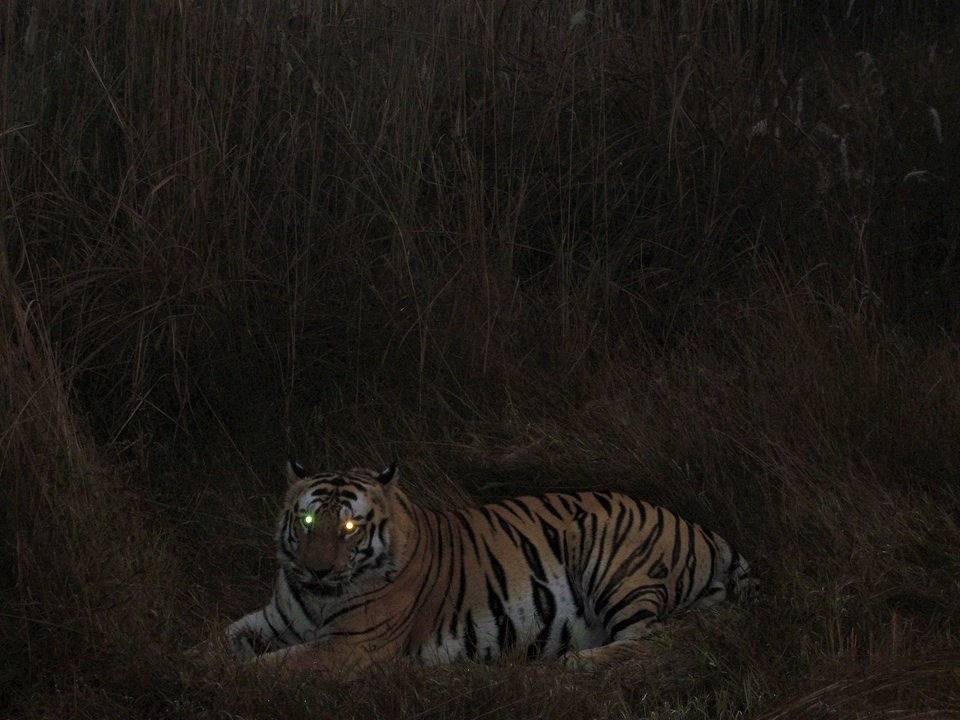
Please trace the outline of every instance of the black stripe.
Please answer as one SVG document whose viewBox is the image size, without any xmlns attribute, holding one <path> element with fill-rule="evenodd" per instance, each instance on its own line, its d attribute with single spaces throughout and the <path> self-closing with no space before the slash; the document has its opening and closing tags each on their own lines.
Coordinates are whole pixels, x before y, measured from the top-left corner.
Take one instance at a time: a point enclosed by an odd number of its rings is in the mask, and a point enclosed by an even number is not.
<svg viewBox="0 0 960 720">
<path fill-rule="evenodd" d="M 708 584 L 717 576 L 717 568 L 718 548 L 716 544 L 715 537 L 713 533 L 700 527 L 702 537 L 707 547 L 710 564 L 710 570 Z"/>
<path fill-rule="evenodd" d="M 515 504 L 521 508 L 527 516 L 529 520 L 534 520 L 535 516 L 528 506 L 523 502 L 521 498 L 510 498 L 505 502 L 511 502 Z"/>
<path fill-rule="evenodd" d="M 566 577 L 569 589 L 575 605 L 576 611 L 576 617 L 583 617 L 584 615 L 585 606 L 583 597 L 576 584 L 569 569 L 566 572 Z"/>
<path fill-rule="evenodd" d="M 533 658 L 542 656 L 548 643 L 556 613 L 556 602 L 553 594 L 546 585 L 531 577 L 531 585 L 536 613 L 541 625 L 541 628 L 534 642 L 527 650 L 528 657 Z"/>
<path fill-rule="evenodd" d="M 516 533 L 515 529 L 506 519 L 501 517 L 497 513 L 493 513 L 501 527 L 515 545 L 517 544 Z"/>
<path fill-rule="evenodd" d="M 647 572 L 648 577 L 652 579 L 664 579 L 668 574 L 668 567 L 664 564 L 662 555 L 660 556 Z"/>
<path fill-rule="evenodd" d="M 675 525 L 674 536 L 674 545 L 672 555 L 671 567 L 676 567 L 678 563 L 680 555 L 682 542 L 681 533 L 680 518 L 674 514 Z"/>
<path fill-rule="evenodd" d="M 546 575 L 538 552 L 536 548 L 525 535 L 520 535 L 520 545 L 524 556 L 531 570 L 536 578 L 542 581 L 546 582 Z"/>
<path fill-rule="evenodd" d="M 457 545 L 454 540 L 452 524 L 447 516 L 443 516 L 446 526 L 450 541 L 449 566 L 446 571 L 447 579 L 446 586 L 441 596 L 442 600 L 434 617 L 433 623 L 437 628 L 437 636 L 439 640 L 443 624 L 441 621 L 442 614 L 445 609 L 446 601 L 449 596 L 449 592 L 453 582 L 454 576 L 454 568 L 459 554 L 462 566 L 462 553 L 456 553 Z"/>
<path fill-rule="evenodd" d="M 384 627 L 385 625 L 388 630 L 390 627 L 390 620 L 387 619 L 368 627 L 350 630 L 335 630 L 324 634 L 324 638 L 335 637 L 350 637 L 355 636 L 368 635 L 372 633 L 376 630 Z"/>
<path fill-rule="evenodd" d="M 574 519 L 578 527 L 578 538 L 579 542 L 578 555 L 578 561 L 583 564 L 588 556 L 585 550 L 585 545 L 587 537 L 587 531 L 586 529 L 583 515 L 578 515 Z"/>
<path fill-rule="evenodd" d="M 384 566 L 388 560 L 388 556 L 385 554 L 380 554 L 374 562 L 365 567 L 370 570 L 375 570 L 380 568 Z"/>
<path fill-rule="evenodd" d="M 466 581 L 465 567 L 462 561 L 460 567 L 459 589 L 455 602 L 449 630 L 453 638 L 456 638 L 458 633 L 458 617 L 463 605 L 465 595 Z"/>
<path fill-rule="evenodd" d="M 507 585 L 507 580 L 504 568 L 502 564 L 494 555 L 485 540 L 484 545 L 492 569 L 500 587 L 505 600 L 509 600 L 509 595 Z"/>
<path fill-rule="evenodd" d="M 696 581 L 696 573 L 699 557 L 697 552 L 696 537 L 696 529 L 693 524 L 688 523 L 690 548 L 689 547 L 687 562 L 689 572 L 688 579 L 689 586 L 683 599 L 685 603 L 691 593 L 695 589 Z"/>
<path fill-rule="evenodd" d="M 610 637 L 608 642 L 612 642 L 620 631 L 629 627 L 648 618 L 655 617 L 655 613 L 648 610 L 638 610 L 637 612 L 615 624 L 610 630 Z"/>
<path fill-rule="evenodd" d="M 480 556 L 477 541 L 471 524 L 461 511 L 454 511 L 453 513 L 458 519 L 466 532 L 469 539 L 478 563 L 480 562 Z"/>
<path fill-rule="evenodd" d="M 596 552 L 596 559 L 595 564 L 586 588 L 586 594 L 592 595 L 598 572 L 604 560 L 604 555 L 605 543 L 607 532 L 607 525 L 605 524 L 603 528 Z"/>
<path fill-rule="evenodd" d="M 693 603 L 697 603 L 710 597 L 711 596 L 721 593 L 726 592 L 724 586 L 713 586 L 708 584 L 704 586 L 694 599 Z"/>
<path fill-rule="evenodd" d="M 443 542 L 442 532 L 442 528 L 438 518 L 436 525 L 436 536 L 435 549 L 436 553 L 433 559 L 438 568 L 443 565 L 445 549 L 446 543 Z"/>
<path fill-rule="evenodd" d="M 483 515 L 493 530 L 496 531 L 496 526 L 494 523 L 493 517 L 490 511 L 487 506 L 479 507 L 479 512 Z"/>
<path fill-rule="evenodd" d="M 280 603 L 276 598 L 273 605 L 282 621 L 289 632 L 293 634 L 300 642 L 304 641 L 303 636 L 299 633 Z"/>
<path fill-rule="evenodd" d="M 292 545 L 296 538 L 296 535 L 292 525 L 292 519 L 293 515 L 292 511 L 288 510 L 284 513 L 284 518 L 281 526 L 280 535 L 281 539 L 286 541 L 286 545 Z M 283 542 L 281 541 L 281 548 L 286 549 Z M 291 553 L 291 559 L 293 557 Z"/>
<path fill-rule="evenodd" d="M 596 500 L 604 509 L 609 515 L 612 511 L 612 506 L 607 496 L 603 493 L 594 492 L 593 496 Z"/>
<path fill-rule="evenodd" d="M 667 591 L 663 585 L 656 584 L 638 586 L 632 589 L 628 592 L 619 600 L 611 605 L 607 611 L 603 614 L 602 623 L 605 627 L 614 619 L 619 612 L 628 606 L 631 602 L 644 595 L 652 595 L 656 596 L 656 601 L 651 600 L 647 602 L 653 602 L 657 607 L 662 607 Z"/>
<path fill-rule="evenodd" d="M 561 555 L 558 559 L 562 563 L 560 564 L 566 565 L 566 558 L 570 557 L 568 542 L 568 534 L 564 533 L 561 538 L 562 542 L 561 551 Z"/>
<path fill-rule="evenodd" d="M 590 525 L 589 535 L 588 536 L 590 540 L 590 554 L 593 553 L 595 547 L 597 530 L 598 520 L 598 515 L 590 513 L 589 517 Z"/>
<path fill-rule="evenodd" d="M 272 623 L 271 623 L 265 608 L 261 613 L 264 621 L 270 630 L 273 636 L 272 639 L 278 641 L 282 643 L 282 636 L 273 625 Z"/>
<path fill-rule="evenodd" d="M 291 582 L 288 569 L 285 566 L 282 570 L 284 584 L 290 596 L 295 602 L 303 615 L 314 627 L 318 627 L 318 621 L 307 608 L 300 593 L 300 589 L 296 583 Z"/>
<path fill-rule="evenodd" d="M 494 504 L 494 507 L 502 508 L 504 510 L 508 512 L 519 520 L 523 521 L 525 519 L 519 513 L 507 504 L 507 501 L 504 501 Z"/>
<path fill-rule="evenodd" d="M 557 529 L 541 518 L 541 528 L 548 546 L 551 551 L 558 562 L 563 562 L 563 556 L 560 543 L 560 539 Z"/>
<path fill-rule="evenodd" d="M 323 625 L 330 625 L 336 618 L 341 617 L 359 609 L 367 607 L 370 604 L 365 600 L 360 602 L 345 606 L 339 610 L 324 617 L 323 620 Z"/>
<path fill-rule="evenodd" d="M 516 632 L 515 627 L 511 619 L 507 614 L 501 600 L 497 595 L 488 579 L 486 582 L 488 606 L 490 610 L 498 630 L 497 640 L 498 646 L 502 651 L 512 647 L 516 644 Z"/>
<path fill-rule="evenodd" d="M 551 514 L 557 519 L 563 521 L 564 519 L 562 515 L 555 508 L 550 501 L 548 497 L 545 496 L 540 498 L 540 500 L 546 510 Z"/>
<path fill-rule="evenodd" d="M 634 519 L 632 511 L 628 508 L 626 504 L 622 503 L 615 519 L 612 543 L 615 549 L 620 545 L 632 528 Z M 626 523 L 623 522 L 626 517 Z"/>
<path fill-rule="evenodd" d="M 464 644 L 464 649 L 468 659 L 472 660 L 476 659 L 477 651 L 477 645 L 476 628 L 475 623 L 472 617 L 472 611 L 468 610 L 465 619 Z"/>
</svg>

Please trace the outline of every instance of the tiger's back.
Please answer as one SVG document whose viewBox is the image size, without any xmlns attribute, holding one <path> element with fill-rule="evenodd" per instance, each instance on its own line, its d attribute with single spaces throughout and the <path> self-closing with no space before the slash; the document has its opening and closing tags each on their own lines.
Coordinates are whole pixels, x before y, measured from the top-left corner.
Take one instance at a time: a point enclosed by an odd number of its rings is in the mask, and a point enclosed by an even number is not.
<svg viewBox="0 0 960 720">
<path fill-rule="evenodd" d="M 466 657 L 489 659 L 520 643 L 530 656 L 561 656 L 572 650 L 596 650 L 578 655 L 579 660 L 607 661 L 637 638 L 672 613 L 692 606 L 703 607 L 723 600 L 730 591 L 736 592 L 748 570 L 748 564 L 721 537 L 666 510 L 618 493 L 581 493 L 515 497 L 470 510 L 439 513 L 436 521 L 438 557 L 445 545 L 451 570 L 443 574 L 442 602 L 435 617 L 412 642 L 420 658 L 440 662 Z"/>
<path fill-rule="evenodd" d="M 236 654 L 250 658 L 262 642 L 276 651 L 267 655 L 269 660 L 305 662 L 318 667 L 362 667 L 376 661 L 409 655 L 429 664 L 464 659 L 491 659 L 515 647 L 531 656 L 563 656 L 581 666 L 613 661 L 641 650 L 642 637 L 674 611 L 713 604 L 747 586 L 748 563 L 719 536 L 666 510 L 618 493 L 560 493 L 512 498 L 475 508 L 437 512 L 416 505 L 399 487 L 395 465 L 380 473 L 364 469 L 311 476 L 290 467 L 292 483 L 278 527 L 278 558 L 281 564 L 270 603 L 227 628 L 229 644 Z"/>
</svg>

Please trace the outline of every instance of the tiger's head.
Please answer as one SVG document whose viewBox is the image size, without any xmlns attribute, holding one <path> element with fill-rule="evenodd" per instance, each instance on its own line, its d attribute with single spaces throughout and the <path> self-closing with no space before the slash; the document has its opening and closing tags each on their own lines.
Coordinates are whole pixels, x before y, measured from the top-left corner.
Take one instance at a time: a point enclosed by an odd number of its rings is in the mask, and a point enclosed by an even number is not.
<svg viewBox="0 0 960 720">
<path fill-rule="evenodd" d="M 359 468 L 343 472 L 309 473 L 298 462 L 287 463 L 287 475 L 290 482 L 279 523 L 277 536 L 278 558 L 301 587 L 316 595 L 335 595 L 366 579 L 387 578 L 394 567 L 403 538 L 400 529 L 404 514 L 396 512 L 398 502 L 406 507 L 397 484 L 398 472 L 396 462 L 381 472 Z"/>
</svg>

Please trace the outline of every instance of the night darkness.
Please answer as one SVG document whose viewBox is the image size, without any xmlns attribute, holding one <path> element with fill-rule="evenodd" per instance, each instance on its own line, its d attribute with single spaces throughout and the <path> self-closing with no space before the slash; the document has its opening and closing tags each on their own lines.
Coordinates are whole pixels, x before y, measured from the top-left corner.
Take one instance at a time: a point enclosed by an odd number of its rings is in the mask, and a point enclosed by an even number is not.
<svg viewBox="0 0 960 720">
<path fill-rule="evenodd" d="M 9 0 L 0 7 L 0 637 L 0 716 L 29 718 L 703 718 L 958 717 L 960 680 L 960 21 L 954 2 L 766 0 Z M 232 664 L 198 670 L 183 651 L 269 598 L 276 568 L 272 535 L 289 455 L 317 469 L 383 466 L 396 458 L 407 494 L 426 507 L 447 508 L 542 490 L 616 490 L 669 508 L 735 542 L 762 585 L 756 599 L 671 619 L 650 639 L 649 654 L 600 673 L 518 658 L 426 668 L 387 663 L 359 682 L 271 673 Z"/>
</svg>

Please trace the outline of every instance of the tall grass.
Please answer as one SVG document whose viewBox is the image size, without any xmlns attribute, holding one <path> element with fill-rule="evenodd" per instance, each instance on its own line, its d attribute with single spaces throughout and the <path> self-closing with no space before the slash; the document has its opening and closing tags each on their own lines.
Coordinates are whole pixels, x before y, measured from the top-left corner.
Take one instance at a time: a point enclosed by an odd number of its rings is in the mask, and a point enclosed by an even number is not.
<svg viewBox="0 0 960 720">
<path fill-rule="evenodd" d="M 947 2 L 858 4 L 665 2 L 191 2 L 10 0 L 0 11 L 0 368 L 0 468 L 5 546 L 0 631 L 12 658 L 0 671 L 3 711 L 30 717 L 180 716 L 517 717 L 674 717 L 949 716 L 960 703 L 957 580 L 960 372 L 958 338 L 957 27 Z M 244 674 L 183 682 L 178 650 L 265 598 L 272 568 L 267 534 L 282 483 L 278 469 L 288 451 L 330 468 L 400 457 L 409 487 L 426 503 L 443 504 L 556 487 L 615 487 L 669 506 L 735 540 L 758 569 L 766 590 L 757 604 L 679 620 L 655 640 L 656 658 L 600 677 L 516 662 L 425 671 L 383 668 L 374 687 Z"/>
</svg>

